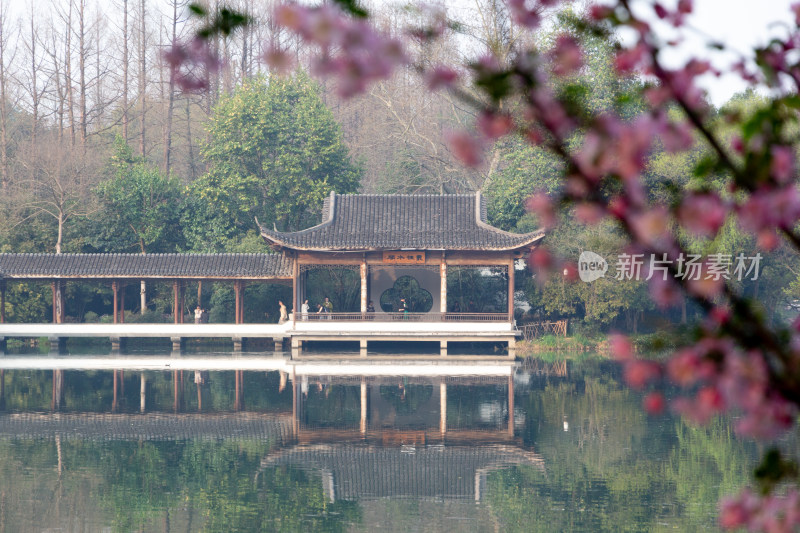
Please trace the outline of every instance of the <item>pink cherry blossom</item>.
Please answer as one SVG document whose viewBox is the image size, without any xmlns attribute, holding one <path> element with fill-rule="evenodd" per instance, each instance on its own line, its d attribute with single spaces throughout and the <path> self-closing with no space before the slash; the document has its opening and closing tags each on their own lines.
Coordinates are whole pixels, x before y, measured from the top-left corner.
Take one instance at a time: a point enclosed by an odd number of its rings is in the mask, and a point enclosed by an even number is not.
<svg viewBox="0 0 800 533">
<path fill-rule="evenodd" d="M 425 72 L 425 79 L 428 86 L 431 90 L 437 90 L 441 88 L 448 88 L 452 86 L 457 82 L 459 77 L 457 71 L 447 66 L 439 65 L 430 69 Z"/>
<path fill-rule="evenodd" d="M 534 213 L 538 216 L 540 224 L 546 228 L 551 228 L 555 226 L 557 222 L 557 216 L 555 206 L 549 196 L 544 193 L 538 193 L 529 197 L 526 201 L 526 206 L 528 210 Z"/>
<path fill-rule="evenodd" d="M 658 364 L 652 361 L 648 361 L 639 359 L 629 359 L 625 364 L 623 368 L 624 372 L 624 379 L 629 386 L 635 389 L 640 389 L 660 376 L 660 368 Z"/>
<path fill-rule="evenodd" d="M 689 193 L 682 201 L 678 209 L 678 219 L 681 225 L 693 234 L 707 237 L 714 237 L 725 222 L 728 212 L 722 201 L 716 193 Z"/>
<path fill-rule="evenodd" d="M 668 377 L 677 384 L 683 387 L 689 387 L 701 379 L 707 378 L 713 370 L 710 367 L 710 363 L 701 356 L 695 348 L 684 348 L 675 353 L 668 361 L 666 367 Z"/>
<path fill-rule="evenodd" d="M 465 165 L 469 167 L 476 167 L 483 163 L 483 155 L 484 145 L 476 136 L 461 130 L 457 131 L 452 131 L 445 133 L 445 141 L 457 159 L 458 159 Z"/>
<path fill-rule="evenodd" d="M 349 97 L 364 91 L 370 83 L 390 77 L 396 67 L 408 61 L 403 45 L 398 39 L 388 36 L 376 30 L 365 21 L 351 18 L 346 15 L 337 7 L 328 3 L 317 7 L 308 7 L 295 4 L 277 6 L 275 13 L 276 23 L 319 47 L 319 52 L 312 60 L 312 71 L 318 75 L 334 77 L 338 82 L 336 91 L 343 97 Z"/>
<path fill-rule="evenodd" d="M 583 64 L 583 52 L 578 42 L 573 36 L 567 35 L 560 35 L 557 39 L 554 47 L 550 55 L 553 63 L 553 73 L 559 76 L 564 76 L 572 74 L 579 70 Z"/>
<path fill-rule="evenodd" d="M 218 57 L 213 53 L 207 39 L 196 37 L 188 43 L 175 43 L 163 53 L 163 57 L 169 67 L 171 75 L 180 89 L 187 92 L 201 92 L 206 90 L 209 86 L 210 75 L 220 69 L 222 64 Z"/>
<path fill-rule="evenodd" d="M 586 225 L 593 225 L 598 223 L 606 216 L 606 212 L 599 206 L 591 203 L 584 202 L 578 204 L 575 209 L 575 216 L 580 222 Z"/>
<path fill-rule="evenodd" d="M 648 286 L 649 292 L 652 298 L 660 308 L 667 308 L 674 307 L 680 304 L 682 300 L 682 293 L 674 278 L 668 275 L 666 277 L 659 272 L 654 274 L 648 281 Z"/>
<path fill-rule="evenodd" d="M 650 393 L 645 396 L 643 403 L 644 409 L 649 413 L 655 415 L 661 414 L 664 410 L 665 406 L 665 400 L 662 394 L 658 393 Z"/>
<path fill-rule="evenodd" d="M 531 29 L 537 28 L 541 22 L 541 16 L 539 6 L 528 7 L 526 0 L 508 0 L 508 6 L 515 22 L 520 25 Z"/>
<path fill-rule="evenodd" d="M 611 334 L 609 337 L 609 349 L 612 356 L 621 361 L 627 361 L 632 359 L 635 352 L 633 345 L 626 336 L 619 334 Z"/>
<path fill-rule="evenodd" d="M 749 198 L 739 205 L 737 209 L 740 224 L 744 230 L 754 232 L 772 228 L 788 228 L 793 227 L 800 217 L 800 195 L 795 185 L 791 184 L 780 188 L 764 186 L 751 194 Z"/>
<path fill-rule="evenodd" d="M 285 51 L 275 47 L 271 47 L 264 51 L 263 57 L 265 62 L 279 73 L 285 74 L 295 68 L 295 61 L 293 56 Z"/>
<path fill-rule="evenodd" d="M 513 130 L 514 126 L 513 120 L 509 115 L 486 110 L 478 116 L 477 127 L 484 137 L 491 140 L 495 140 L 508 134 Z"/>
<path fill-rule="evenodd" d="M 720 528 L 727 530 L 746 528 L 749 532 L 760 533 L 790 533 L 795 532 L 800 524 L 800 494 L 796 488 L 792 487 L 775 491 L 766 495 L 758 495 L 747 489 L 743 490 L 737 496 L 723 499 L 720 509 Z"/>
<path fill-rule="evenodd" d="M 633 233 L 637 240 L 648 245 L 663 245 L 667 243 L 670 237 L 669 228 L 670 218 L 666 208 L 660 206 L 644 212 L 639 212 L 632 214 L 629 218 L 629 222 Z"/>
<path fill-rule="evenodd" d="M 551 253 L 545 248 L 540 247 L 533 250 L 528 256 L 528 263 L 531 268 L 536 271 L 548 271 L 554 264 L 554 260 Z"/>
<path fill-rule="evenodd" d="M 772 147 L 771 152 L 772 158 L 770 170 L 773 177 L 779 184 L 786 184 L 794 178 L 796 170 L 795 165 L 795 156 L 793 150 L 787 146 L 776 145 Z"/>
<path fill-rule="evenodd" d="M 616 55 L 615 62 L 615 67 L 619 73 L 624 74 L 633 72 L 646 66 L 649 58 L 649 49 L 644 43 L 640 42 L 634 47 L 620 50 Z"/>
</svg>

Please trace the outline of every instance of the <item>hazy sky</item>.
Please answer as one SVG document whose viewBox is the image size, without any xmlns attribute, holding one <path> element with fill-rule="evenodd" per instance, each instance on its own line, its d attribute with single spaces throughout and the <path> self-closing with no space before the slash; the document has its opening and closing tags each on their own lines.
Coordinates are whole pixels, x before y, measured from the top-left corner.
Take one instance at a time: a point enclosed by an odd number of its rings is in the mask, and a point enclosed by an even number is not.
<svg viewBox="0 0 800 533">
<path fill-rule="evenodd" d="M 770 35 L 785 34 L 787 25 L 793 25 L 793 16 L 790 11 L 790 5 L 800 0 L 694 0 L 694 12 L 689 20 L 692 27 L 712 38 L 720 40 L 751 58 L 753 45 L 766 43 Z M 713 102 L 717 105 L 722 104 L 737 92 L 745 87 L 733 77 L 729 76 L 721 79 L 705 79 L 704 82 Z M 49 3 L 42 0 L 0 0 L 10 8 L 12 19 L 23 14 L 32 1 L 46 12 L 50 9 Z M 687 49 L 696 54 L 706 54 L 703 40 L 698 38 L 690 41 Z M 714 60 L 716 67 L 723 68 L 735 61 L 733 54 L 729 54 Z M 634 0 L 631 5 L 645 7 L 647 12 L 652 13 L 650 7 L 654 0 Z M 165 0 L 149 0 L 150 9 L 166 6 L 169 2 Z M 673 55 L 675 62 L 684 63 L 686 56 L 686 52 Z M 472 0 L 444 0 L 448 2 L 474 4 Z M 90 0 L 90 6 L 97 2 L 103 5 L 112 0 Z M 678 0 L 659 0 L 668 5 L 673 4 Z M 51 0 L 55 4 L 65 4 L 67 0 Z M 658 28 L 660 32 L 667 32 L 671 29 L 665 26 Z"/>
<path fill-rule="evenodd" d="M 790 10 L 790 5 L 799 0 L 694 0 L 694 12 L 689 20 L 689 25 L 701 32 L 724 43 L 751 58 L 753 46 L 767 43 L 771 35 L 786 35 L 787 25 L 794 26 L 794 18 Z M 731 76 L 718 79 L 707 77 L 704 81 L 713 102 L 717 105 L 722 104 L 734 94 L 744 88 L 743 84 Z M 687 49 L 696 54 L 705 53 L 703 41 L 698 38 L 690 41 Z M 727 54 L 714 60 L 714 65 L 720 68 L 733 63 L 735 55 Z M 685 55 L 672 58 L 678 61 L 685 60 Z"/>
</svg>

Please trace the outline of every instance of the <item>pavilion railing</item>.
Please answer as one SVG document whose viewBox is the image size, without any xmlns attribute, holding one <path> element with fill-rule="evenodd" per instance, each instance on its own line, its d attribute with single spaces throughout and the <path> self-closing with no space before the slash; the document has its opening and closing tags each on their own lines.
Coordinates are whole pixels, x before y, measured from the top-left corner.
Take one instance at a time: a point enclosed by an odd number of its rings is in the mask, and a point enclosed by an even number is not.
<svg viewBox="0 0 800 533">
<path fill-rule="evenodd" d="M 507 313 L 461 313 L 451 312 L 443 313 L 381 312 L 364 313 L 356 312 L 335 312 L 333 313 L 310 313 L 306 316 L 298 315 L 297 321 L 322 321 L 326 320 L 341 321 L 373 321 L 380 322 L 405 321 L 428 322 L 501 322 L 509 320 Z"/>
<path fill-rule="evenodd" d="M 532 322 L 521 326 L 524 340 L 530 340 L 550 334 L 557 336 L 567 336 L 568 324 L 567 318 L 562 320 L 554 321 L 548 321 Z"/>
</svg>

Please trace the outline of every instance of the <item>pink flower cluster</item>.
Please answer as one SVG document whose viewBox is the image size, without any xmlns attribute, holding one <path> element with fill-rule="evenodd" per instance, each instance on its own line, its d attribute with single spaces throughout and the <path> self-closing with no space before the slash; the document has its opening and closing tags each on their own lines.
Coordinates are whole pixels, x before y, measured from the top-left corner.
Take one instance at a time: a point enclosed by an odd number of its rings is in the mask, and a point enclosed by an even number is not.
<svg viewBox="0 0 800 533">
<path fill-rule="evenodd" d="M 341 97 L 349 97 L 363 92 L 371 82 L 389 78 L 396 67 L 408 61 L 401 41 L 376 31 L 366 20 L 350 17 L 333 4 L 326 4 L 316 7 L 309 7 L 296 4 L 285 4 L 277 7 L 274 21 L 280 26 L 295 33 L 308 43 L 318 45 L 319 51 L 312 60 L 312 69 L 317 75 L 333 77 L 338 81 L 337 90 Z M 282 51 L 271 49 L 266 52 L 267 60 L 278 61 Z"/>
<path fill-rule="evenodd" d="M 188 43 L 175 43 L 162 54 L 169 68 L 172 77 L 180 89 L 186 92 L 200 92 L 209 88 L 210 75 L 221 68 L 223 64 L 211 48 L 208 39 L 196 37 Z"/>
<path fill-rule="evenodd" d="M 665 376 L 689 392 L 672 401 L 672 408 L 696 424 L 706 424 L 713 416 L 731 410 L 739 415 L 735 428 L 738 434 L 760 439 L 773 439 L 793 426 L 797 413 L 796 405 L 786 400 L 772 389 L 764 358 L 757 350 L 743 352 L 729 339 L 704 338 L 693 346 L 677 351 L 666 364 L 634 358 L 632 344 L 622 336 L 615 336 L 610 347 L 616 358 L 622 362 L 625 381 L 633 388 L 641 390 Z"/>
<path fill-rule="evenodd" d="M 795 488 L 790 488 L 779 493 L 775 492 L 762 496 L 755 494 L 749 490 L 744 490 L 735 497 L 726 498 L 721 504 L 719 522 L 721 529 L 730 530 L 745 528 L 750 532 L 777 533 L 794 533 L 800 525 L 800 492 Z"/>
</svg>

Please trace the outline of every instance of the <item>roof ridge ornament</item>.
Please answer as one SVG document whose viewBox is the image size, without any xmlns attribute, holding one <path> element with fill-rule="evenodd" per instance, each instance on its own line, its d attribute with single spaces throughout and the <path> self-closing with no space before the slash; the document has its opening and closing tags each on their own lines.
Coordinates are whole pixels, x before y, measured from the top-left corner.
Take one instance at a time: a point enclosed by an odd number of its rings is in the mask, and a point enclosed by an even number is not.
<svg viewBox="0 0 800 533">
<path fill-rule="evenodd" d="M 328 220 L 323 222 L 332 222 L 335 216 L 336 194 L 334 190 L 331 190 L 330 195 L 330 203 L 328 213 Z"/>
</svg>

